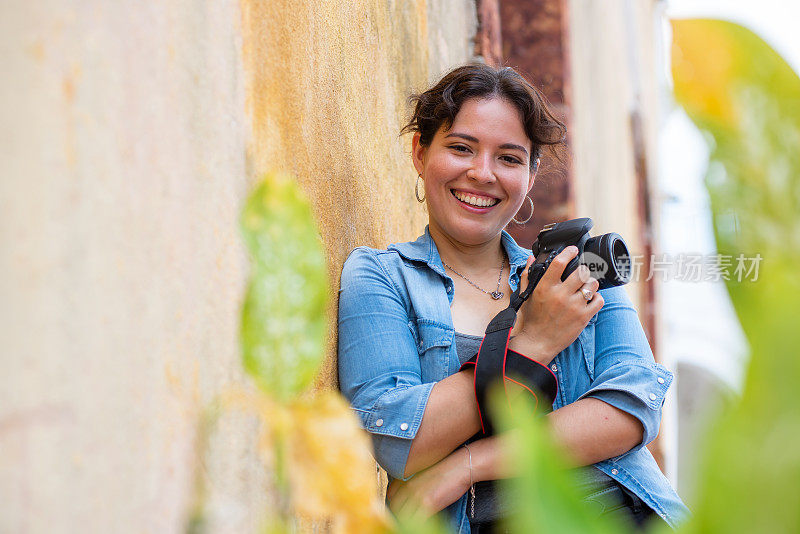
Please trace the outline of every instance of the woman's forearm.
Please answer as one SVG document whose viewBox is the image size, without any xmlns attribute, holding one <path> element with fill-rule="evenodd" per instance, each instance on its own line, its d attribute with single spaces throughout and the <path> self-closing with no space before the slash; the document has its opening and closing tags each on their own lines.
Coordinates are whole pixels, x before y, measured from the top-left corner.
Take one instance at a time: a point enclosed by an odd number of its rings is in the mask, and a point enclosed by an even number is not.
<svg viewBox="0 0 800 534">
<path fill-rule="evenodd" d="M 509 433 L 504 433 L 475 441 L 469 444 L 473 467 L 472 478 L 473 482 L 488 480 L 496 480 L 511 477 L 518 473 L 511 466 L 511 462 L 508 461 L 507 452 L 510 448 L 505 441 L 512 438 Z"/>
<path fill-rule="evenodd" d="M 548 416 L 554 439 L 577 465 L 588 465 L 620 455 L 630 450 L 642 441 L 644 430 L 640 421 L 629 413 L 622 411 L 599 399 L 587 397 L 554 411 Z"/>
<path fill-rule="evenodd" d="M 640 422 L 632 416 L 613 407 L 599 399 L 586 398 L 551 413 L 549 417 L 554 436 L 576 465 L 589 465 L 626 452 L 638 444 L 641 440 L 643 430 Z M 472 476 L 474 481 L 508 478 L 518 474 L 506 456 L 509 447 L 505 440 L 513 439 L 509 432 L 476 441 L 470 444 L 473 468 Z"/>
<path fill-rule="evenodd" d="M 480 430 L 480 424 L 473 386 L 474 372 L 467 370 L 454 374 L 436 384 L 431 392 L 421 425 L 412 443 L 404 475 L 409 476 L 438 462 Z M 643 428 L 638 419 L 598 399 L 586 398 L 554 411 L 548 416 L 555 439 L 577 465 L 587 465 L 622 454 L 642 442 Z M 474 462 L 481 462 L 483 473 L 500 475 L 489 479 L 504 478 L 500 448 L 493 437 L 476 442 L 477 452 L 473 450 Z"/>
<path fill-rule="evenodd" d="M 406 477 L 428 467 L 441 460 L 481 429 L 474 391 L 474 371 L 470 369 L 456 373 L 435 384 L 430 394 L 419 429 L 412 443 L 405 469 Z"/>
</svg>

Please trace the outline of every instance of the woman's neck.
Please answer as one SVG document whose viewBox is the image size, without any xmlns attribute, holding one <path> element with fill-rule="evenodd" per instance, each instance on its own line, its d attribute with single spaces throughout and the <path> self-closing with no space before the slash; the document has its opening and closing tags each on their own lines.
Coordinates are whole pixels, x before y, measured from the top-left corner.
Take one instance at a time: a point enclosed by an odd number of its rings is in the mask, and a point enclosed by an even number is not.
<svg viewBox="0 0 800 534">
<path fill-rule="evenodd" d="M 434 226 L 430 224 L 429 231 L 437 247 L 441 260 L 457 270 L 474 270 L 497 269 L 505 255 L 503 249 L 501 235 L 498 235 L 487 242 L 475 244 L 466 244 L 455 240 Z"/>
</svg>

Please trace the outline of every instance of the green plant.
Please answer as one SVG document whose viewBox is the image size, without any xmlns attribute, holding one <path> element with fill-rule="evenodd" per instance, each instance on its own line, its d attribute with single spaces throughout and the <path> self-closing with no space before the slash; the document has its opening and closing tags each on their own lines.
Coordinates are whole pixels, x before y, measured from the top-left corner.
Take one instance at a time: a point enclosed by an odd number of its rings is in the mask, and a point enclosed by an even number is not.
<svg viewBox="0 0 800 534">
<path fill-rule="evenodd" d="M 270 174 L 250 193 L 241 216 L 241 231 L 251 257 L 251 274 L 242 310 L 241 334 L 243 363 L 247 371 L 265 392 L 281 401 L 292 399 L 308 387 L 315 376 L 324 354 L 327 331 L 327 309 L 328 291 L 325 259 L 311 208 L 294 181 L 284 174 Z"/>
</svg>

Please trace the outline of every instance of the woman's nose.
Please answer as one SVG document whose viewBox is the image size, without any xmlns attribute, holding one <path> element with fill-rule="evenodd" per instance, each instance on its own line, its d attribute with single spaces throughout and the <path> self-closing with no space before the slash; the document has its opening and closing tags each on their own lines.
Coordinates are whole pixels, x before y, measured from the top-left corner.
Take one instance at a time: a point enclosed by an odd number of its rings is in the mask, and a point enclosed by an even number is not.
<svg viewBox="0 0 800 534">
<path fill-rule="evenodd" d="M 467 177 L 483 183 L 495 181 L 495 178 L 491 167 L 491 163 L 481 158 L 476 158 L 467 173 Z"/>
</svg>

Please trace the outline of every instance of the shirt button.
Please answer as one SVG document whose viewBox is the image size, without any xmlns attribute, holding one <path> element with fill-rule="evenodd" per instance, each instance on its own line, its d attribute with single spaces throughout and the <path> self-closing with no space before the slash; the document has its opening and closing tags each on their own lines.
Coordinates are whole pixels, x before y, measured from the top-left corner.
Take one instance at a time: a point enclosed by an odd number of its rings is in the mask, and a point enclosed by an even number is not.
<svg viewBox="0 0 800 534">
<path fill-rule="evenodd" d="M 651 400 L 656 400 L 657 396 L 654 394 L 653 393 L 649 394 L 650 401 Z"/>
<path fill-rule="evenodd" d="M 380 427 L 383 425 L 383 419 L 379 419 L 375 421 L 375 426 Z"/>
<path fill-rule="evenodd" d="M 409 425 L 407 423 L 403 423 L 400 425 L 400 429 L 403 431 L 409 430 L 408 429 Z"/>
<path fill-rule="evenodd" d="M 658 383 L 663 384 L 665 383 L 665 381 L 663 377 L 658 377 L 657 379 Z"/>
<path fill-rule="evenodd" d="M 616 475 L 618 474 L 618 470 L 616 469 L 612 469 L 611 471 L 612 475 Z"/>
<path fill-rule="evenodd" d="M 558 368 L 556 364 L 552 364 L 554 365 L 551 365 L 551 369 L 553 372 L 557 372 L 558 370 Z"/>
</svg>

